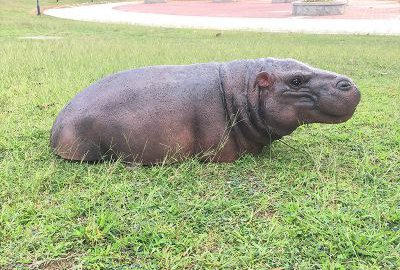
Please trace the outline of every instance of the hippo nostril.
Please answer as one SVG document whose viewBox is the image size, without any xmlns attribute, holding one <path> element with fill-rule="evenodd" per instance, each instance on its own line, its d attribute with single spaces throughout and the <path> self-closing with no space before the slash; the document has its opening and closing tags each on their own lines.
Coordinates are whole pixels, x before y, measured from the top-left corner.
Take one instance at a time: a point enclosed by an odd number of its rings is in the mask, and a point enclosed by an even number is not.
<svg viewBox="0 0 400 270">
<path fill-rule="evenodd" d="M 351 87 L 353 86 L 351 82 L 347 80 L 343 80 L 339 81 L 336 85 L 336 89 L 337 87 L 338 89 L 343 91 L 347 91 L 353 88 Z"/>
</svg>

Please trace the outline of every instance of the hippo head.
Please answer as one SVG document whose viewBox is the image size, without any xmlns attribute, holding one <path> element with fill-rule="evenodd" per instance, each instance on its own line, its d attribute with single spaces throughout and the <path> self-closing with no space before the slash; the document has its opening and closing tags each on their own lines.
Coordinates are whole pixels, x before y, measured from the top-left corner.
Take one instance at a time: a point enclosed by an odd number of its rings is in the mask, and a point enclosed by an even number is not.
<svg viewBox="0 0 400 270">
<path fill-rule="evenodd" d="M 341 123 L 351 118 L 360 100 L 360 93 L 355 84 L 348 78 L 342 75 L 314 68 L 297 61 L 289 59 L 282 60 L 274 59 L 272 65 L 272 71 L 262 71 L 256 75 L 255 84 L 260 92 L 260 99 L 263 103 L 261 107 L 262 116 L 271 128 L 273 132 L 281 136 L 289 134 L 301 124 L 310 123 Z"/>
</svg>

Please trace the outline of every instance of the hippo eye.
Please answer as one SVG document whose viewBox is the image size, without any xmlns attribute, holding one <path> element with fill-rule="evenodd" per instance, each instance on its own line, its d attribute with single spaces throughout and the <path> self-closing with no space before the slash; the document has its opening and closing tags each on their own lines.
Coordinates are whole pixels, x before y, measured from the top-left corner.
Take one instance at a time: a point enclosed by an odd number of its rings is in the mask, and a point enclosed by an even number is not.
<svg viewBox="0 0 400 270">
<path fill-rule="evenodd" d="M 301 85 L 303 81 L 303 79 L 301 77 L 297 76 L 293 78 L 290 82 L 291 85 L 297 87 Z"/>
</svg>

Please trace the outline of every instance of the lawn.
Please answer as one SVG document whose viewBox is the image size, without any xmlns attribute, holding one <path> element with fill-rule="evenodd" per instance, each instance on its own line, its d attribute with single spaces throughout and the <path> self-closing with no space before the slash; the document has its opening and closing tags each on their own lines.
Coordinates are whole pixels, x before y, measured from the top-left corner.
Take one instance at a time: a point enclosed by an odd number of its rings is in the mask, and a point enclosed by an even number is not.
<svg viewBox="0 0 400 270">
<path fill-rule="evenodd" d="M 34 1 L 20 0 L 0 2 L 0 269 L 280 269 L 400 269 L 400 37 L 284 34 L 241 32 L 226 32 L 217 37 L 217 31 L 169 29 L 77 22 L 36 15 Z M 271 56 L 295 58 L 315 66 L 347 75 L 355 80 L 362 93 L 362 99 L 353 118 L 339 125 L 311 125 L 301 127 L 288 137 L 274 143 L 258 156 L 247 155 L 233 164 L 205 164 L 193 159 L 180 164 L 128 169 L 121 163 L 86 164 L 66 162 L 56 157 L 49 148 L 49 133 L 56 115 L 75 94 L 96 80 L 117 71 L 150 65 L 195 63 Z M 38 35 L 59 36 L 57 40 L 28 40 L 20 37 Z M 56 1 L 42 1 L 43 6 L 57 6 Z M 58 5 L 72 2 L 61 1 Z"/>
</svg>

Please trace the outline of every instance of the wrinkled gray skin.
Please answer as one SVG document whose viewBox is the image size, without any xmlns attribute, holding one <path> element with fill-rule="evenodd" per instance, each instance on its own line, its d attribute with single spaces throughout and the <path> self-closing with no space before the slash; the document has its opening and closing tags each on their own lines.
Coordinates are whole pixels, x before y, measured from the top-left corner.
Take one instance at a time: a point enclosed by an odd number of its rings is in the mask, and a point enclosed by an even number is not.
<svg viewBox="0 0 400 270">
<path fill-rule="evenodd" d="M 300 125 L 306 123 L 339 123 L 348 120 L 353 114 L 360 99 L 360 92 L 349 78 L 330 72 L 313 68 L 295 60 L 267 58 L 253 60 L 244 60 L 221 63 L 209 63 L 184 66 L 159 66 L 142 68 L 121 72 L 107 77 L 93 84 L 75 96 L 72 100 L 59 114 L 52 129 L 51 145 L 56 154 L 65 159 L 73 160 L 94 161 L 119 158 L 128 163 L 154 164 L 162 162 L 176 162 L 195 155 L 205 161 L 230 162 L 235 160 L 245 153 L 259 153 L 264 146 L 292 132 Z"/>
</svg>

